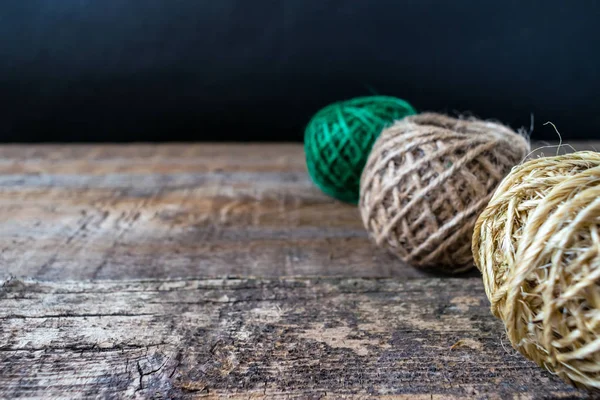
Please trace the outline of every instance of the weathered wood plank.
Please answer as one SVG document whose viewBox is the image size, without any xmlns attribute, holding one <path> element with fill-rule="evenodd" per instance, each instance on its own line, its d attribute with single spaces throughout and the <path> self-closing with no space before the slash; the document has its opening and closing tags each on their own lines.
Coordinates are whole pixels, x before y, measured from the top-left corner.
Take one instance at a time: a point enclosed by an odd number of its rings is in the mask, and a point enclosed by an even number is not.
<svg viewBox="0 0 600 400">
<path fill-rule="evenodd" d="M 101 397 L 210 398 L 363 398 L 372 395 L 426 398 L 585 398 L 586 394 L 571 388 L 514 352 L 503 338 L 502 324 L 491 316 L 481 283 L 477 278 L 420 279 L 405 281 L 400 279 L 294 278 L 264 280 L 247 278 L 161 281 L 45 282 L 9 280 L 0 288 L 0 397 L 49 398 Z"/>
<path fill-rule="evenodd" d="M 327 197 L 312 185 L 306 173 L 302 146 L 298 144 L 222 145 L 215 144 L 147 145 L 130 145 L 40 146 L 0 145 L 0 273 L 48 280 L 75 279 L 123 279 L 197 277 L 232 275 L 282 276 L 343 276 L 419 278 L 427 276 L 375 248 L 367 238 L 356 207 L 337 202 Z M 578 149 L 595 147 L 594 143 L 578 143 Z"/>
<path fill-rule="evenodd" d="M 502 326 L 489 313 L 479 277 L 439 279 L 405 266 L 370 245 L 355 207 L 338 203 L 321 194 L 307 179 L 301 145 L 204 145 L 58 146 L 0 146 L 0 277 L 5 274 L 58 281 L 54 283 L 12 279 L 0 288 L 0 397 L 61 398 L 85 397 L 266 398 L 363 398 L 371 395 L 440 398 L 464 397 L 577 398 L 586 396 L 551 377 L 502 344 Z M 272 277 L 268 279 L 207 279 L 229 275 Z M 68 281 L 64 279 L 113 279 L 94 283 Z M 354 279 L 350 277 L 394 277 L 398 279 Z M 292 275 L 324 278 L 280 278 Z"/>
<path fill-rule="evenodd" d="M 0 270 L 18 276 L 45 279 L 107 279 L 239 275 L 346 275 L 419 277 L 421 273 L 376 250 L 368 240 L 355 207 L 337 202 L 323 195 L 310 182 L 306 173 L 302 147 L 298 145 L 134 145 L 126 146 L 0 146 Z"/>
</svg>

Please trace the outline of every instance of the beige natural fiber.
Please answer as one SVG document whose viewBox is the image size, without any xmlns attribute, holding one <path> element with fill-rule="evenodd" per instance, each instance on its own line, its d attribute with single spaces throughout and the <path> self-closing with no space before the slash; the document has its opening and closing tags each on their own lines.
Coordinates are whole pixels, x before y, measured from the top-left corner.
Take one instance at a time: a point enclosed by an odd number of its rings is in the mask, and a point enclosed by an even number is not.
<svg viewBox="0 0 600 400">
<path fill-rule="evenodd" d="M 589 388 L 600 389 L 600 152 L 579 152 L 561 156 L 534 159 L 514 169 L 500 185 L 487 207 L 477 220 L 473 238 L 473 251 L 476 264 L 481 271 L 493 314 L 504 321 L 509 339 L 514 347 L 526 356 L 574 385 Z"/>
<path fill-rule="evenodd" d="M 457 119 L 435 113 L 426 113 L 406 118 L 385 129 L 375 143 L 361 177 L 360 194 L 360 208 L 364 225 L 377 244 L 387 248 L 411 265 L 423 268 L 434 268 L 453 273 L 463 271 L 472 267 L 471 239 L 476 218 L 486 205 L 493 191 L 512 167 L 522 161 L 529 151 L 529 143 L 523 136 L 500 124 L 474 119 Z"/>
</svg>

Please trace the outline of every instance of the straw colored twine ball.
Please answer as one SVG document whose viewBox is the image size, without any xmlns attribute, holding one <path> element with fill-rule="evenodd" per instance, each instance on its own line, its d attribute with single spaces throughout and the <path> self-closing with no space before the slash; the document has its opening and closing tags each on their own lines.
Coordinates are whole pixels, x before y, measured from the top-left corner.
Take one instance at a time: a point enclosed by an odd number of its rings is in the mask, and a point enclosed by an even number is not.
<svg viewBox="0 0 600 400">
<path fill-rule="evenodd" d="M 474 119 L 457 119 L 435 113 L 426 113 L 409 117 L 384 130 L 374 145 L 362 175 L 360 190 L 360 207 L 363 223 L 376 243 L 396 254 L 404 261 L 416 267 L 441 270 L 445 272 L 456 273 L 472 268 L 471 239 L 476 218 L 484 208 L 496 187 L 513 166 L 522 161 L 529 151 L 529 143 L 523 136 L 500 124 Z"/>
<path fill-rule="evenodd" d="M 370 150 L 375 140 L 384 128 L 408 115 L 414 115 L 415 111 L 412 106 L 403 100 L 394 97 L 384 96 L 367 96 L 334 103 L 320 110 L 311 120 L 308 124 L 305 131 L 304 143 L 308 172 L 314 183 L 326 194 L 342 201 L 356 203 L 358 199 L 360 177 Z"/>
<path fill-rule="evenodd" d="M 473 239 L 473 250 L 475 263 L 482 273 L 486 292 L 491 304 L 492 313 L 504 321 L 509 339 L 513 346 L 528 358 L 576 386 L 600 389 L 600 154 L 593 152 L 579 152 L 562 156 L 534 159 L 514 169 L 501 184 L 476 223 Z"/>
</svg>

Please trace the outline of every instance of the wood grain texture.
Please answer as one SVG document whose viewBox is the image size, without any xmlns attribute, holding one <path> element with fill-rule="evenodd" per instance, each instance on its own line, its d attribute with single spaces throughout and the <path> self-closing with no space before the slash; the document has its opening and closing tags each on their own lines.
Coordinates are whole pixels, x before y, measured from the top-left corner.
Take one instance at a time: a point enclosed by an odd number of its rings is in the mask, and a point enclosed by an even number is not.
<svg viewBox="0 0 600 400">
<path fill-rule="evenodd" d="M 424 275 L 375 248 L 367 238 L 356 207 L 335 201 L 327 197 L 312 185 L 306 173 L 302 147 L 298 145 L 135 145 L 125 146 L 0 146 L 0 269 L 17 276 L 45 279 L 126 279 L 236 275 L 281 276 L 289 275 L 400 276 L 410 278 Z"/>
<path fill-rule="evenodd" d="M 373 395 L 415 398 L 585 398 L 585 394 L 566 385 L 514 352 L 503 336 L 502 324 L 492 316 L 481 285 L 476 279 L 430 279 L 284 278 L 280 279 L 225 279 L 41 283 L 11 279 L 3 284 L 0 293 L 0 397 L 55 398 L 97 397 L 182 398 L 365 398 Z"/>
<path fill-rule="evenodd" d="M 306 172 L 303 149 L 300 144 L 244 145 L 200 144 L 145 145 L 136 145 L 0 146 L 0 271 L 20 277 L 33 277 L 46 280 L 71 279 L 120 279 L 206 277 L 229 275 L 283 276 L 343 276 L 420 278 L 428 275 L 402 264 L 395 258 L 375 248 L 368 239 L 356 207 L 332 200 L 311 184 Z M 576 144 L 578 149 L 595 147 L 593 143 Z"/>
<path fill-rule="evenodd" d="M 301 145 L 135 145 L 123 146 L 0 146 L 0 278 L 9 276 L 0 289 L 0 398 L 330 398 L 363 398 L 375 395 L 392 398 L 584 398 L 586 394 L 572 389 L 515 353 L 504 339 L 502 324 L 491 316 L 479 274 L 444 279 L 417 271 L 375 248 L 367 238 L 356 207 L 334 201 L 319 192 L 308 180 Z M 597 147 L 590 143 L 575 146 L 579 149 Z"/>
</svg>

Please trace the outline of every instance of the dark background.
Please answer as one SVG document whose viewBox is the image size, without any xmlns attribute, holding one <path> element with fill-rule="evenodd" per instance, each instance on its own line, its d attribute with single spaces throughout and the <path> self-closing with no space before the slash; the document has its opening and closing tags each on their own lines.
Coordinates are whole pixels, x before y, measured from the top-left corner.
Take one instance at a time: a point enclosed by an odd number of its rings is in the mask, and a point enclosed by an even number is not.
<svg viewBox="0 0 600 400">
<path fill-rule="evenodd" d="M 600 115 L 598 108 L 600 53 L 600 2 L 589 0 L 506 1 L 374 0 L 4 0 L 0 1 L 0 141 L 112 141 L 213 140 L 302 141 L 304 125 L 315 111 L 334 100 L 377 93 L 403 97 L 420 110 L 469 112 L 480 117 L 498 119 L 514 127 L 529 126 L 531 112 L 535 117 L 534 139 L 557 139 L 555 131 L 542 122 L 553 121 L 565 139 L 600 139 Z"/>
</svg>

